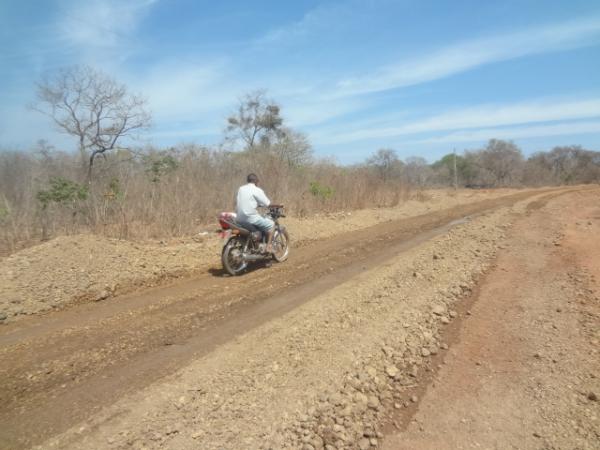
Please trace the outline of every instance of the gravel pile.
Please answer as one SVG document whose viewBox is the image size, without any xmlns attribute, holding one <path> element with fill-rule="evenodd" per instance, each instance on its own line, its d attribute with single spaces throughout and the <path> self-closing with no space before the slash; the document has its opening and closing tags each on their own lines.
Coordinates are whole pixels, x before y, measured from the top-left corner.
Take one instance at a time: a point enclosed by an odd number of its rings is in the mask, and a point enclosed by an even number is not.
<svg viewBox="0 0 600 450">
<path fill-rule="evenodd" d="M 16 319 L 20 316 L 34 314 L 64 307 L 69 304 L 85 301 L 100 301 L 119 294 L 130 291 L 140 286 L 150 286 L 163 280 L 180 276 L 201 268 L 215 251 L 213 241 L 166 245 L 158 243 L 139 244 L 132 242 L 89 235 L 59 237 L 48 242 L 24 250 L 0 260 L 0 310 L 6 317 L 5 321 Z"/>
</svg>

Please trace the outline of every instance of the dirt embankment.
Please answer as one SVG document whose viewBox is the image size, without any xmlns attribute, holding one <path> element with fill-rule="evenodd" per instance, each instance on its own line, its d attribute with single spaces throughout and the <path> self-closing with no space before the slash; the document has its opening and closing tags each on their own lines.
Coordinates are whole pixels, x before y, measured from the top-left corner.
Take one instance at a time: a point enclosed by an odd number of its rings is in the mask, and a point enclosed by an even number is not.
<svg viewBox="0 0 600 450">
<path fill-rule="evenodd" d="M 414 411 L 422 396 L 417 389 L 437 368 L 439 355 L 455 348 L 452 338 L 445 331 L 455 320 L 476 321 L 480 312 L 474 307 L 470 317 L 462 304 L 468 301 L 480 275 L 490 267 L 496 254 L 510 248 L 522 255 L 539 245 L 547 244 L 549 249 L 559 248 L 556 231 L 561 222 L 553 222 L 537 212 L 544 202 L 528 209 L 525 201 L 512 208 L 504 208 L 456 226 L 449 232 L 402 253 L 378 267 L 361 273 L 342 284 L 316 296 L 302 306 L 259 326 L 143 390 L 126 397 L 43 445 L 61 448 L 293 448 L 313 449 L 376 448 L 381 445 L 386 423 L 401 427 L 402 418 L 397 411 Z M 577 417 L 580 441 L 593 449 L 593 425 L 598 415 L 596 401 L 580 394 L 579 400 L 585 405 Z M 577 389 L 594 393 L 598 383 L 589 374 L 589 357 L 577 352 L 569 362 L 571 372 L 580 381 Z M 532 271 L 517 265 L 514 274 L 523 278 L 507 279 L 497 288 L 503 293 L 514 292 L 514 282 L 529 283 L 529 277 L 546 268 L 542 260 L 534 259 Z M 509 235 L 510 224 L 526 213 L 536 223 L 543 223 L 536 238 L 519 239 L 520 230 L 531 230 L 531 224 L 521 224 Z M 510 303 L 514 298 L 505 299 L 505 306 L 523 316 L 528 311 L 545 326 L 548 316 L 529 304 Z M 591 344 L 597 341 L 598 311 L 591 308 L 582 336 Z M 521 339 L 503 341 L 508 347 L 502 353 L 520 353 L 519 345 L 528 339 L 527 329 L 514 323 Z M 467 371 L 462 382 L 466 390 L 469 380 L 476 385 L 490 383 L 475 372 Z M 552 411 L 561 423 L 566 417 L 566 403 L 557 404 L 558 413 L 550 402 L 545 411 Z M 583 205 L 598 201 L 598 190 L 578 196 Z M 562 208 L 575 198 L 570 194 L 552 201 Z M 560 342 L 565 351 L 573 352 L 567 333 Z M 587 286 L 585 301 L 593 302 L 597 291 Z M 546 358 L 541 349 L 531 357 L 533 362 Z M 512 375 L 498 371 L 493 375 L 508 381 Z M 574 320 L 579 321 L 579 310 L 568 309 Z M 551 435 L 550 426 L 535 433 Z M 476 360 L 475 367 L 485 366 L 486 360 Z M 568 294 L 573 286 L 563 277 Z M 547 398 L 533 396 L 542 406 Z M 500 432 L 500 443 L 511 443 Z M 446 399 L 438 397 L 431 400 L 437 405 Z"/>
<path fill-rule="evenodd" d="M 104 300 L 144 287 L 160 284 L 178 277 L 189 276 L 219 265 L 221 242 L 214 232 L 215 227 L 200 233 L 192 239 L 185 239 L 168 242 L 161 241 L 138 243 L 89 235 L 63 236 L 0 259 L 0 324 L 16 320 L 28 315 L 52 311 L 74 303 Z M 440 210 L 485 199 L 508 195 L 517 191 L 507 189 L 489 192 L 464 190 L 459 192 L 429 191 L 420 194 L 419 200 L 412 199 L 395 208 L 374 209 L 318 215 L 307 219 L 291 218 L 284 219 L 296 245 L 371 226 L 380 223 Z"/>
</svg>

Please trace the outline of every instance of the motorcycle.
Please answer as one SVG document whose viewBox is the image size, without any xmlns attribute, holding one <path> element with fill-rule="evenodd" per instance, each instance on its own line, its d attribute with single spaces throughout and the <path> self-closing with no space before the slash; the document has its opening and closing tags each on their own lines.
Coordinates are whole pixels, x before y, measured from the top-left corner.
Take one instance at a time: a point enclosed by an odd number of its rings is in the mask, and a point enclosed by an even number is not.
<svg viewBox="0 0 600 450">
<path fill-rule="evenodd" d="M 286 217 L 283 213 L 283 205 L 270 205 L 266 216 L 273 220 L 275 224 L 272 240 L 272 253 L 267 252 L 266 234 L 249 224 L 237 224 L 235 213 L 224 212 L 219 215 L 219 223 L 221 227 L 221 234 L 225 241 L 221 256 L 223 267 L 227 273 L 233 276 L 241 274 L 248 266 L 250 262 L 261 261 L 269 261 L 273 259 L 278 262 L 284 262 L 289 257 L 289 236 L 286 228 L 279 223 L 279 218 Z"/>
</svg>

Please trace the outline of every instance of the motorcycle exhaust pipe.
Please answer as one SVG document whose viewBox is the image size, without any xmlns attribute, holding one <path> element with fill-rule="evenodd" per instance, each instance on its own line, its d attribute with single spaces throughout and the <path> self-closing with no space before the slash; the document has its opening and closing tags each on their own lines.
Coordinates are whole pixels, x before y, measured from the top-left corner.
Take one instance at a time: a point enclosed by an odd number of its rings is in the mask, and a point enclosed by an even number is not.
<svg viewBox="0 0 600 450">
<path fill-rule="evenodd" d="M 248 254 L 244 254 L 242 258 L 246 261 L 256 261 L 265 259 L 266 257 L 262 255 Z"/>
</svg>

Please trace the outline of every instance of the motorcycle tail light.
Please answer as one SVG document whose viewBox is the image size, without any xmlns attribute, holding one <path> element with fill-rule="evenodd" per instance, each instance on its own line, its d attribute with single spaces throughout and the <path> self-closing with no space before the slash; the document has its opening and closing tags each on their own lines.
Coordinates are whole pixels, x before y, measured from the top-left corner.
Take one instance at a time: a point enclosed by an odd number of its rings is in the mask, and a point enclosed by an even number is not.
<svg viewBox="0 0 600 450">
<path fill-rule="evenodd" d="M 218 216 L 218 220 L 220 225 L 222 229 L 229 229 L 230 227 L 229 223 L 227 222 L 232 222 L 236 220 L 237 214 L 232 212 L 221 212 Z"/>
</svg>

